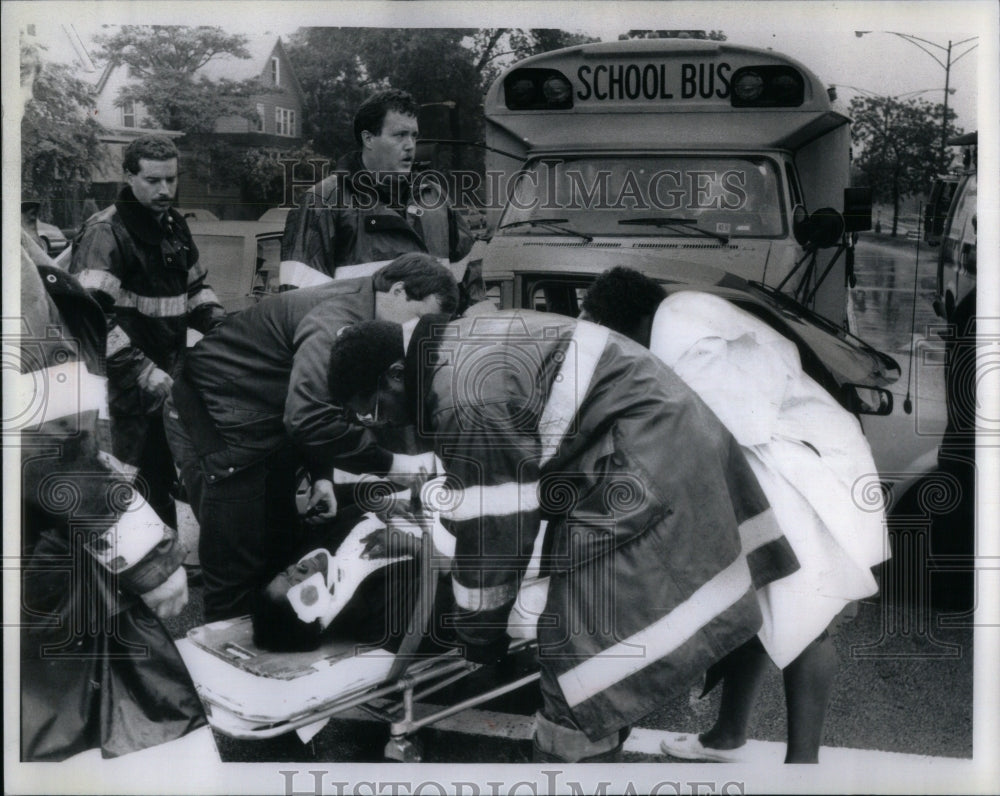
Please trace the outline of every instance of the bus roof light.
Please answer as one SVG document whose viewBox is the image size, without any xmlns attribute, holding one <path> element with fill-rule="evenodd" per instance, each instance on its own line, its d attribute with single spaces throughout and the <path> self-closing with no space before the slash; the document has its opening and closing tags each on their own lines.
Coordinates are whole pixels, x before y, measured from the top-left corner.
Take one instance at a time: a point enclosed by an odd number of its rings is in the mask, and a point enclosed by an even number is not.
<svg viewBox="0 0 1000 796">
<path fill-rule="evenodd" d="M 741 102 L 752 103 L 759 98 L 763 91 L 764 87 L 764 81 L 761 75 L 751 70 L 745 70 L 733 80 L 733 89 L 734 97 L 738 97 Z"/>
<path fill-rule="evenodd" d="M 732 107 L 797 107 L 803 104 L 805 96 L 805 81 L 800 72 L 791 66 L 781 65 L 767 65 L 754 67 L 744 67 L 735 71 L 732 78 L 733 89 L 731 97 Z"/>
<path fill-rule="evenodd" d="M 573 88 L 569 80 L 559 70 L 536 68 L 522 68 L 514 70 L 504 78 L 504 86 L 505 104 L 509 110 L 566 110 L 573 108 Z"/>
<path fill-rule="evenodd" d="M 568 102 L 572 105 L 572 87 L 568 80 L 560 75 L 556 76 L 554 75 L 546 79 L 542 85 L 542 90 L 546 100 L 551 105 L 562 105 Z"/>
<path fill-rule="evenodd" d="M 533 81 L 526 78 L 510 81 L 507 84 L 508 107 L 518 107 L 522 108 L 534 106 L 536 100 L 536 87 Z"/>
</svg>

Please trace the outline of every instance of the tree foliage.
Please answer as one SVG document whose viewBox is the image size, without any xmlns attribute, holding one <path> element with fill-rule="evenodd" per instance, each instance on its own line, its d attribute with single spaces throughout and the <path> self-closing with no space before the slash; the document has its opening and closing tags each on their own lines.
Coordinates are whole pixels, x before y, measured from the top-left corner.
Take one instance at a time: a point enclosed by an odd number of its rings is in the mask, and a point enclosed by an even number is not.
<svg viewBox="0 0 1000 796">
<path fill-rule="evenodd" d="M 33 100 L 27 103 L 21 123 L 22 149 L 21 157 L 22 195 L 34 197 L 44 203 L 65 194 L 67 186 L 73 183 L 85 187 L 89 184 L 92 172 L 101 165 L 105 153 L 98 137 L 101 128 L 93 118 L 94 100 L 90 87 L 73 75 L 69 67 L 59 64 L 45 64 L 34 82 Z M 30 48 L 21 46 L 21 58 L 25 59 Z"/>
<path fill-rule="evenodd" d="M 307 164 L 318 157 L 316 153 L 307 146 L 280 152 L 258 148 L 250 148 L 240 153 L 238 161 L 235 165 L 240 180 L 242 195 L 260 202 L 263 207 L 282 205 L 286 200 L 286 173 L 285 162 Z M 296 172 L 295 177 L 300 177 Z"/>
<path fill-rule="evenodd" d="M 727 36 L 721 31 L 714 30 L 710 31 L 700 30 L 661 30 L 633 29 L 619 36 L 619 40 L 654 38 L 672 38 L 723 41 L 727 40 Z"/>
<path fill-rule="evenodd" d="M 142 102 L 156 126 L 192 134 L 211 133 L 217 119 L 224 116 L 240 116 L 253 119 L 256 113 L 251 97 L 264 89 L 256 79 L 237 81 L 225 79 L 213 80 L 198 72 L 212 60 L 225 55 L 248 59 L 247 36 L 228 33 L 217 27 L 151 26 L 125 25 L 114 34 L 95 37 L 98 57 L 118 66 L 126 66 L 137 81 L 122 88 L 116 100 L 118 107 L 129 101 Z"/>
<path fill-rule="evenodd" d="M 956 115 L 949 108 L 946 132 L 942 134 L 943 105 L 931 103 L 918 98 L 902 99 L 879 96 L 864 96 L 851 99 L 852 137 L 855 147 L 854 167 L 860 174 L 864 183 L 872 188 L 874 200 L 892 203 L 894 209 L 892 234 L 896 233 L 896 225 L 901 199 L 927 190 L 935 176 L 949 168 L 951 154 L 946 151 L 942 154 L 942 138 L 949 138 L 960 132 L 952 123 Z"/>
<path fill-rule="evenodd" d="M 554 29 L 426 29 L 415 35 L 413 29 L 337 28 L 302 28 L 291 38 L 287 49 L 306 97 L 305 130 L 316 150 L 334 158 L 356 148 L 352 128 L 353 114 L 365 97 L 382 88 L 391 87 L 409 91 L 421 105 L 441 107 L 442 103 L 453 104 L 445 135 L 432 136 L 477 141 L 482 139 L 483 96 L 492 81 L 507 64 L 523 57 L 594 39 Z M 471 167 L 480 157 L 478 153 L 466 151 L 451 159 L 452 163 Z"/>
</svg>

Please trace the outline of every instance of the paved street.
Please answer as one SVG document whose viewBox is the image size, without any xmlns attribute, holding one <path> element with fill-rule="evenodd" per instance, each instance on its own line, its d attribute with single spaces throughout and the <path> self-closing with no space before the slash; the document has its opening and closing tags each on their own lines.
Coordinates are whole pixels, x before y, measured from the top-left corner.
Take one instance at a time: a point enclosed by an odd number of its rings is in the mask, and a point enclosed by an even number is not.
<svg viewBox="0 0 1000 796">
<path fill-rule="evenodd" d="M 908 575 L 895 571 L 879 574 L 886 585 L 881 594 L 861 603 L 857 618 L 845 626 L 836 641 L 842 662 L 826 725 L 821 761 L 839 765 L 904 767 L 928 758 L 970 759 L 973 749 L 973 629 L 970 618 L 929 605 L 930 574 Z M 933 332 L 939 324 L 930 305 L 934 287 L 932 254 L 922 246 L 918 279 L 912 416 L 903 413 L 913 291 L 913 241 L 885 242 L 863 237 L 857 255 L 858 284 L 852 309 L 860 336 L 896 356 L 904 375 L 893 390 L 897 407 L 892 416 L 870 426 L 878 458 L 896 468 L 936 448 L 944 420 L 940 346 Z M 515 694 L 462 713 L 416 735 L 426 762 L 512 763 L 530 761 L 530 716 L 539 704 L 536 686 L 528 686 Z M 358 711 L 341 718 L 334 719 L 306 745 L 292 734 L 268 741 L 245 741 L 216 736 L 224 761 L 379 762 L 388 729 Z M 701 700 L 694 685 L 645 719 L 626 745 L 627 762 L 670 761 L 658 750 L 662 732 L 707 730 L 717 711 L 719 689 Z M 752 762 L 779 762 L 784 755 L 785 717 L 780 673 L 775 670 L 768 674 L 749 732 L 754 740 L 746 749 Z M 434 695 L 433 702 L 447 705 L 488 684 L 495 673 L 486 669 L 457 686 Z M 191 607 L 171 626 L 178 637 L 198 620 L 200 595 L 195 586 Z"/>
</svg>

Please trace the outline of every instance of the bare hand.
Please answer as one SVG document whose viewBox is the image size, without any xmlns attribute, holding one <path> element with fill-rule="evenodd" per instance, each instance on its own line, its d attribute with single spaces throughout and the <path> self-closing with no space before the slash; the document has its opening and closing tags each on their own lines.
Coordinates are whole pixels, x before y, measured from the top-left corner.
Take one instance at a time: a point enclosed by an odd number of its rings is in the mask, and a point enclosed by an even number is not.
<svg viewBox="0 0 1000 796">
<path fill-rule="evenodd" d="M 407 555 L 415 555 L 419 553 L 421 528 L 411 521 L 406 521 L 399 518 L 393 518 L 388 521 L 387 527 L 378 529 L 369 534 L 362 540 L 366 544 L 361 556 L 364 559 L 377 559 L 389 557 L 391 549 L 392 556 Z"/>
<path fill-rule="evenodd" d="M 337 515 L 337 504 L 332 481 L 325 479 L 318 479 L 312 484 L 310 496 L 305 517 L 305 523 L 312 525 L 320 524 L 331 520 Z"/>
<path fill-rule="evenodd" d="M 142 594 L 141 597 L 146 604 L 161 620 L 179 615 L 188 601 L 187 574 L 183 567 L 178 567 L 165 581 L 158 586 Z"/>
<path fill-rule="evenodd" d="M 436 475 L 437 468 L 436 457 L 433 452 L 426 452 L 421 454 L 410 455 L 397 453 L 393 455 L 393 461 L 386 478 L 391 481 L 405 488 L 409 488 L 412 495 L 419 495 L 420 489 L 425 482 Z"/>
<path fill-rule="evenodd" d="M 171 376 L 164 371 L 158 368 L 154 368 L 147 377 L 145 386 L 148 391 L 165 396 L 169 395 L 173 382 Z"/>
</svg>

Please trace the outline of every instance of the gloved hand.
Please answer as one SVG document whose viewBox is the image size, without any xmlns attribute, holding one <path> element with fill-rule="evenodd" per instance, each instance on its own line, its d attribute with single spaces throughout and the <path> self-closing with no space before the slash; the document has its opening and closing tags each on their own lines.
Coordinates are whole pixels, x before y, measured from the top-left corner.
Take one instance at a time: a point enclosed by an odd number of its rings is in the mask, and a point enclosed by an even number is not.
<svg viewBox="0 0 1000 796">
<path fill-rule="evenodd" d="M 505 658 L 511 638 L 505 632 L 493 640 L 485 643 L 474 643 L 462 638 L 464 645 L 464 658 L 470 662 L 485 665 L 492 665 L 498 663 Z"/>
<path fill-rule="evenodd" d="M 413 495 L 419 495 L 420 489 L 424 483 L 437 474 L 438 460 L 432 451 L 411 455 L 399 453 L 394 453 L 392 464 L 387 475 L 387 479 L 403 488 L 409 488 Z"/>
</svg>

